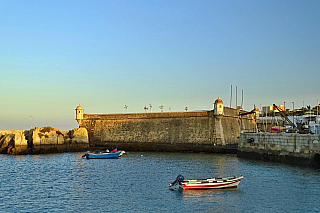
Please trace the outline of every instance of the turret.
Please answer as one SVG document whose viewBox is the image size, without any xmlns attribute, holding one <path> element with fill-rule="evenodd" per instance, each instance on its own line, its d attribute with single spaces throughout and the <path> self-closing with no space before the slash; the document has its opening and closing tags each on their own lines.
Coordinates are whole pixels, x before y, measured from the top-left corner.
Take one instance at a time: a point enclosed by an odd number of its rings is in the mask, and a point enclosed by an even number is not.
<svg viewBox="0 0 320 213">
<path fill-rule="evenodd" d="M 80 126 L 83 119 L 84 109 L 80 104 L 79 102 L 79 106 L 77 106 L 76 110 L 75 108 L 76 112 L 76 119 L 79 125 Z"/>
<path fill-rule="evenodd" d="M 224 106 L 223 102 L 220 98 L 219 96 L 218 98 L 214 103 L 214 115 L 223 115 L 224 113 Z"/>
</svg>

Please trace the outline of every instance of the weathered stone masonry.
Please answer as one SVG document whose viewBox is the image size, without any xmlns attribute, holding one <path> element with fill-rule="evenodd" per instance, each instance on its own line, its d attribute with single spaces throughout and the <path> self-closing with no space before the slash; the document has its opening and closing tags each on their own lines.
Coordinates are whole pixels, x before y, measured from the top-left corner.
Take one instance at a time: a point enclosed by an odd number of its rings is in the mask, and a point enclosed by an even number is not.
<svg viewBox="0 0 320 213">
<path fill-rule="evenodd" d="M 219 103 L 215 102 L 215 108 L 218 109 L 220 103 L 221 105 L 220 110 L 202 111 L 180 112 L 139 113 L 113 114 L 85 114 L 82 106 L 80 104 L 76 110 L 76 118 L 80 127 L 84 127 L 88 130 L 89 142 L 91 147 L 117 147 L 135 150 L 166 151 L 205 151 L 212 152 L 221 151 L 221 148 L 226 147 L 231 144 L 237 144 L 240 131 L 240 126 L 242 123 L 242 130 L 249 129 L 256 132 L 256 120 L 254 114 L 244 116 L 240 119 L 238 110 L 224 107 L 222 101 Z"/>
<path fill-rule="evenodd" d="M 320 135 L 314 134 L 283 133 L 245 133 L 240 135 L 238 150 L 238 156 L 240 157 L 266 160 L 296 164 L 305 165 L 310 165 L 320 167 Z"/>
<path fill-rule="evenodd" d="M 212 120 L 209 119 L 208 112 L 189 112 L 185 113 L 154 113 L 132 114 L 106 115 L 95 115 L 85 114 L 83 122 L 88 131 L 90 142 L 97 143 L 105 141 L 123 142 L 154 143 L 168 143 L 172 144 L 177 143 L 192 143 L 196 142 L 207 143 L 212 143 L 211 134 L 208 127 L 212 126 Z"/>
</svg>

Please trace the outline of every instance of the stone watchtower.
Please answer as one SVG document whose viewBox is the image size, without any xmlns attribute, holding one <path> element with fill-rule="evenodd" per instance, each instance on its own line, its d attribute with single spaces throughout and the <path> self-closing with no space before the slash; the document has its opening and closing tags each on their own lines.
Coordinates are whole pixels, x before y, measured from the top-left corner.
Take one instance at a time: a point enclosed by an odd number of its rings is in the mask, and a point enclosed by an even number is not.
<svg viewBox="0 0 320 213">
<path fill-rule="evenodd" d="M 79 106 L 77 106 L 76 110 L 75 108 L 76 112 L 76 119 L 79 125 L 80 128 L 83 119 L 84 109 L 80 104 L 79 102 Z"/>
<path fill-rule="evenodd" d="M 221 121 L 221 120 L 224 115 L 224 105 L 222 100 L 221 100 L 219 96 L 218 98 L 214 103 L 214 112 L 213 119 L 214 123 L 213 134 L 213 139 L 215 144 L 218 145 L 225 145 L 225 141 L 224 137 L 223 128 Z"/>
<path fill-rule="evenodd" d="M 214 115 L 223 115 L 224 113 L 224 106 L 223 102 L 220 98 L 219 96 L 218 98 L 214 103 Z"/>
</svg>

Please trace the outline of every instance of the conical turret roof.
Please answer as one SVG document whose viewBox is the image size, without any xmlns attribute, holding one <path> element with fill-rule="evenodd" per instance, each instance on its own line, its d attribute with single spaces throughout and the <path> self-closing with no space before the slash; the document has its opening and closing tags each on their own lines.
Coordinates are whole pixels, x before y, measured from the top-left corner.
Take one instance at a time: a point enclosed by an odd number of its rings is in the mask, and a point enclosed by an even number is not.
<svg viewBox="0 0 320 213">
<path fill-rule="evenodd" d="M 223 102 L 220 98 L 219 96 L 218 99 L 216 99 L 215 103 L 222 103 L 223 105 Z"/>
<path fill-rule="evenodd" d="M 79 106 L 77 106 L 76 110 L 83 110 L 84 109 L 80 104 L 79 102 Z"/>
</svg>

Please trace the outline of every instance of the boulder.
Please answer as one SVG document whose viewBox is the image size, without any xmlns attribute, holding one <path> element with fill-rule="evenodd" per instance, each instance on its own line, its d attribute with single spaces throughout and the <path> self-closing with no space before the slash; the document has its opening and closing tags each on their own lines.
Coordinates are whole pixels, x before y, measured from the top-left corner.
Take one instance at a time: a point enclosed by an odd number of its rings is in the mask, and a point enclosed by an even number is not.
<svg viewBox="0 0 320 213">
<path fill-rule="evenodd" d="M 11 148 L 14 147 L 14 136 L 16 135 L 12 134 L 4 134 L 0 136 L 0 153 L 5 154 L 7 154 L 7 150 L 11 147 Z"/>
<path fill-rule="evenodd" d="M 76 128 L 72 130 L 71 139 L 71 143 L 82 143 L 89 144 L 88 133 L 86 128 Z"/>
<path fill-rule="evenodd" d="M 28 145 L 28 141 L 26 137 L 26 131 L 18 130 L 10 130 L 6 131 L 0 131 L 0 153 L 4 153 L 13 154 L 15 153 L 11 150 L 14 150 L 15 147 L 19 147 L 19 150 L 22 151 L 27 149 Z"/>
<path fill-rule="evenodd" d="M 64 137 L 62 133 L 60 132 L 58 128 L 54 128 L 46 127 L 40 128 L 38 127 L 34 129 L 32 136 L 33 145 L 47 145 L 64 144 Z"/>
<path fill-rule="evenodd" d="M 15 146 L 15 147 L 18 146 L 28 146 L 28 142 L 26 136 L 25 131 L 21 132 L 23 131 L 20 131 L 16 133 L 14 138 Z"/>
</svg>

